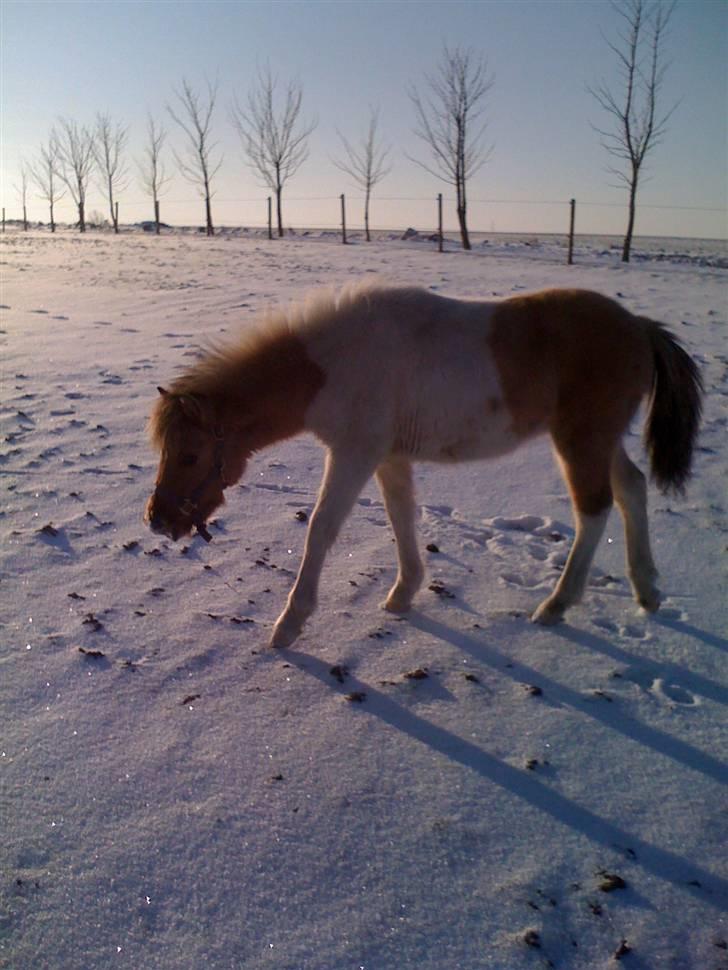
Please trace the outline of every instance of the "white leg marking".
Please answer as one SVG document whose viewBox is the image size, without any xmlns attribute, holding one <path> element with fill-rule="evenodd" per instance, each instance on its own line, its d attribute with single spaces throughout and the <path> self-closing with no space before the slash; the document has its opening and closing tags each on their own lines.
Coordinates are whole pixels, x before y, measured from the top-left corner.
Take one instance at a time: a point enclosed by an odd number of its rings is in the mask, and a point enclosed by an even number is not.
<svg viewBox="0 0 728 970">
<path fill-rule="evenodd" d="M 622 447 L 615 455 L 611 471 L 611 480 L 613 492 L 624 522 L 628 571 L 636 601 L 649 612 L 654 612 L 659 607 L 660 593 L 654 583 L 658 573 L 651 553 L 647 512 L 647 491 L 645 477 L 629 458 Z"/>
<path fill-rule="evenodd" d="M 397 613 L 409 611 L 413 598 L 424 579 L 424 571 L 417 543 L 415 523 L 415 505 L 411 463 L 403 458 L 390 458 L 378 467 L 376 475 L 396 540 L 399 564 L 398 576 L 383 605 L 385 609 Z"/>
<path fill-rule="evenodd" d="M 329 452 L 327 456 L 323 480 L 308 530 L 303 558 L 296 581 L 288 597 L 287 604 L 275 624 L 270 642 L 272 647 L 286 647 L 293 643 L 300 633 L 306 620 L 315 609 L 320 576 L 326 555 L 337 536 L 340 528 L 365 484 L 377 466 L 377 460 Z"/>
<path fill-rule="evenodd" d="M 606 525 L 610 510 L 609 508 L 596 515 L 584 515 L 575 509 L 576 523 L 576 536 L 563 573 L 552 594 L 540 604 L 532 616 L 532 620 L 543 625 L 553 625 L 561 620 L 566 609 L 581 598 L 587 582 L 589 570 L 595 551 Z"/>
</svg>

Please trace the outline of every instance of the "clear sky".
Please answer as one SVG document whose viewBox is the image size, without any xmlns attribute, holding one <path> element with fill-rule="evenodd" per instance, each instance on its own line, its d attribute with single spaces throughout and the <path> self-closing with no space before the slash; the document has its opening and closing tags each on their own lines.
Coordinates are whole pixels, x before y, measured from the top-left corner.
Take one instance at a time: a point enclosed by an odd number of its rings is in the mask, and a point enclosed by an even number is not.
<svg viewBox="0 0 728 970">
<path fill-rule="evenodd" d="M 443 44 L 469 46 L 485 56 L 496 81 L 486 106 L 493 157 L 470 183 L 470 228 L 491 231 L 562 231 L 569 219 L 565 199 L 577 198 L 577 229 L 584 232 L 623 232 L 625 194 L 606 171 L 610 161 L 590 124 L 603 125 L 606 120 L 585 86 L 602 81 L 617 85 L 617 66 L 604 38 L 615 39 L 619 20 L 608 3 L 495 0 L 491 2 L 400 2 L 304 0 L 289 2 L 89 0 L 85 2 L 1 0 L 2 203 L 10 217 L 19 215 L 20 159 L 32 159 L 60 115 L 91 125 L 99 110 L 129 126 L 130 187 L 120 196 L 121 221 L 130 222 L 152 217 L 132 161 L 141 154 L 148 111 L 169 128 L 168 145 L 180 145 L 180 137 L 165 108 L 183 76 L 202 90 L 206 78 L 219 78 L 219 97 L 214 129 L 224 161 L 217 180 L 213 214 L 217 224 L 244 225 L 264 222 L 266 191 L 246 165 L 228 111 L 234 92 L 243 101 L 260 65 L 268 64 L 281 79 L 299 78 L 304 90 L 303 115 L 319 119 L 310 141 L 310 157 L 284 192 L 284 222 L 294 226 L 336 225 L 339 193 L 348 193 L 350 223 L 361 223 L 360 191 L 330 161 L 340 153 L 336 127 L 354 141 L 363 135 L 371 105 L 379 105 L 383 140 L 392 146 L 392 173 L 377 187 L 372 210 L 372 226 L 432 228 L 435 220 L 434 196 L 444 192 L 447 224 L 455 225 L 451 190 L 407 159 L 407 154 L 424 157 L 412 131 L 415 121 L 408 89 L 437 67 Z M 680 0 L 665 48 L 669 63 L 662 96 L 664 108 L 679 100 L 662 146 L 656 150 L 639 197 L 637 233 L 725 238 L 728 234 L 728 3 L 724 0 Z M 179 224 L 205 221 L 195 188 L 176 176 L 162 200 L 162 219 Z M 46 206 L 30 188 L 29 217 L 47 219 Z M 88 208 L 106 212 L 101 193 L 93 189 Z M 57 214 L 60 220 L 72 217 L 67 198 Z"/>
</svg>

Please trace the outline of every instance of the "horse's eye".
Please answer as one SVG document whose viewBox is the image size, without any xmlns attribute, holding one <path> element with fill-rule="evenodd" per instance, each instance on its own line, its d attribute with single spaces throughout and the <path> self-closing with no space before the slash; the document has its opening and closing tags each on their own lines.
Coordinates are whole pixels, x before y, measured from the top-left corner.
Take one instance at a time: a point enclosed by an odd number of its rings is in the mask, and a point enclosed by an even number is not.
<svg viewBox="0 0 728 970">
<path fill-rule="evenodd" d="M 180 464 L 184 467 L 191 467 L 195 466 L 198 460 L 197 456 L 193 454 L 188 454 L 181 457 Z"/>
</svg>

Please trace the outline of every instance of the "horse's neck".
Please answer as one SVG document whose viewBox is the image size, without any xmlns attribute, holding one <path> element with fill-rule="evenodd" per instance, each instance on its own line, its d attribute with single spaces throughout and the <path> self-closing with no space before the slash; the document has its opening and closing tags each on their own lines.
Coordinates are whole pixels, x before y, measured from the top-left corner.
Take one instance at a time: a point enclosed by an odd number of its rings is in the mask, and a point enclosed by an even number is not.
<svg viewBox="0 0 728 970">
<path fill-rule="evenodd" d="M 250 452 L 256 451 L 304 431 L 306 411 L 325 381 L 322 369 L 311 360 L 302 341 L 288 332 L 277 336 L 258 349 L 242 362 L 233 382 L 239 393 L 232 393 L 225 405 L 226 423 L 241 430 L 241 447 Z"/>
</svg>

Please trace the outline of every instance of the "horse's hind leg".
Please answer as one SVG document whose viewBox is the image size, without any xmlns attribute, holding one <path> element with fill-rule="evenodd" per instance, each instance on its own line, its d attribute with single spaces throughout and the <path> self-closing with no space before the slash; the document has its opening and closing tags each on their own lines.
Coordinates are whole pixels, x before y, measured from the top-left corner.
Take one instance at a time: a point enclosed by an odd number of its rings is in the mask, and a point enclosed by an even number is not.
<svg viewBox="0 0 728 970">
<path fill-rule="evenodd" d="M 398 576 L 383 605 L 385 609 L 397 613 L 409 611 L 414 596 L 422 583 L 424 571 L 417 543 L 415 524 L 415 505 L 411 463 L 405 459 L 392 457 L 385 461 L 377 468 L 376 475 L 396 540 L 399 564 Z"/>
<path fill-rule="evenodd" d="M 593 557 L 604 530 L 612 504 L 612 494 L 610 483 L 611 447 L 607 447 L 596 433 L 590 441 L 588 434 L 580 441 L 561 442 L 555 433 L 554 440 L 571 493 L 575 516 L 576 534 L 565 568 L 553 592 L 541 603 L 532 616 L 532 621 L 549 626 L 561 620 L 567 608 L 579 600 L 585 589 Z"/>
<path fill-rule="evenodd" d="M 654 583 L 658 573 L 654 563 L 650 546 L 647 512 L 647 490 L 645 477 L 620 446 L 615 453 L 611 469 L 611 482 L 615 499 L 624 521 L 628 571 L 636 601 L 646 610 L 653 612 L 659 607 L 660 594 Z"/>
</svg>

